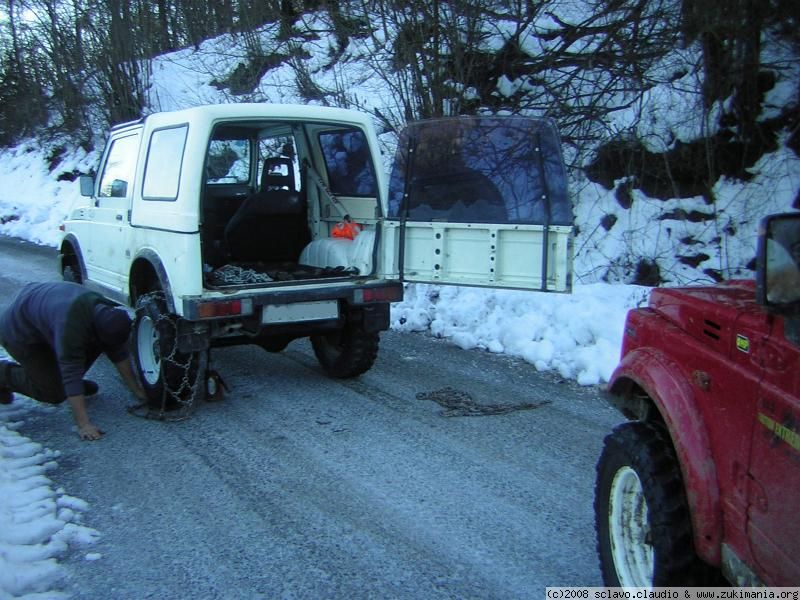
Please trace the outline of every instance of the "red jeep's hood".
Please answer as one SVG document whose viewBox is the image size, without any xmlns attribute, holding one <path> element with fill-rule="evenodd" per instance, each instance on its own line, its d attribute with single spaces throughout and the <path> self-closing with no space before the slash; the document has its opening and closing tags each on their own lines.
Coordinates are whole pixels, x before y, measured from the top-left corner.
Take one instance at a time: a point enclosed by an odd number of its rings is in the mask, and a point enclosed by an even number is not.
<svg viewBox="0 0 800 600">
<path fill-rule="evenodd" d="M 733 327 L 736 321 L 742 314 L 760 312 L 755 297 L 755 282 L 751 280 L 735 280 L 716 285 L 701 287 L 659 288 L 652 290 L 648 306 L 688 333 L 703 341 L 708 341 L 710 337 L 717 340 Z"/>
</svg>

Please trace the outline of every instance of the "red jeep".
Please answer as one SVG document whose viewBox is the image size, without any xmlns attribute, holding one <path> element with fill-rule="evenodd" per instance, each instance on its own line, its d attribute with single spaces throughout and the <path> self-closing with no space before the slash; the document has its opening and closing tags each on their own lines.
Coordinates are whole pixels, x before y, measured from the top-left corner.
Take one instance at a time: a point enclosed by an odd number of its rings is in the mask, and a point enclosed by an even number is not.
<svg viewBox="0 0 800 600">
<path fill-rule="evenodd" d="M 652 290 L 648 307 L 631 310 L 627 317 L 621 360 L 608 386 L 614 403 L 629 420 L 607 436 L 597 467 L 595 511 L 601 569 L 606 586 L 713 585 L 720 581 L 719 576 L 736 585 L 794 586 L 800 584 L 800 279 L 800 215 L 794 214 L 774 215 L 763 220 L 759 234 L 756 281 L 733 281 L 713 286 Z"/>
</svg>

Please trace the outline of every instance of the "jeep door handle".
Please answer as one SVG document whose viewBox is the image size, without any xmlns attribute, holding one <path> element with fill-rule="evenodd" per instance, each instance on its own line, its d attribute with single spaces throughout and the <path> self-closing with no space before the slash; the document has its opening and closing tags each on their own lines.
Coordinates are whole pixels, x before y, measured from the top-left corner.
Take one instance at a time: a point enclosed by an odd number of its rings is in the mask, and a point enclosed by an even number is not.
<svg viewBox="0 0 800 600">
<path fill-rule="evenodd" d="M 117 214 L 115 217 L 117 221 L 122 221 L 123 219 L 123 215 L 121 214 Z"/>
</svg>

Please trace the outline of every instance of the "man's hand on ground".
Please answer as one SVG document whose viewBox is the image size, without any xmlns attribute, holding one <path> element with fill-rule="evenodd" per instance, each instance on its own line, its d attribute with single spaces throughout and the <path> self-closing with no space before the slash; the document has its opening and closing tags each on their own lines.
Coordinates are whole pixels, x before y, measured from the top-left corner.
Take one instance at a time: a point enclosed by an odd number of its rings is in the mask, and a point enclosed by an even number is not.
<svg viewBox="0 0 800 600">
<path fill-rule="evenodd" d="M 82 440 L 87 440 L 92 441 L 101 439 L 104 432 L 91 423 L 86 424 L 78 427 L 78 431 L 79 435 Z"/>
<path fill-rule="evenodd" d="M 75 421 L 78 428 L 79 435 L 82 440 L 97 440 L 101 438 L 104 432 L 95 426 L 89 418 L 86 407 L 84 396 L 80 395 L 68 397 Z"/>
</svg>

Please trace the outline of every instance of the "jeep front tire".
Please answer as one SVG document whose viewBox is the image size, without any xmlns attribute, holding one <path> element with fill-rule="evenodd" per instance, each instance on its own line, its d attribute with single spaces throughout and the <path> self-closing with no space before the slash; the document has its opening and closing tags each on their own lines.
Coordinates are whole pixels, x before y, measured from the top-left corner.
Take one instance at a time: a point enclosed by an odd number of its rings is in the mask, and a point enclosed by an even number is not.
<svg viewBox="0 0 800 600">
<path fill-rule="evenodd" d="M 680 585 L 700 585 L 711 569 L 699 561 L 695 553 L 689 512 L 678 462 L 670 439 L 663 426 L 642 422 L 628 422 L 617 427 L 605 440 L 605 445 L 598 463 L 595 498 L 595 511 L 601 571 L 605 585 L 611 587 L 642 587 Z"/>
</svg>

